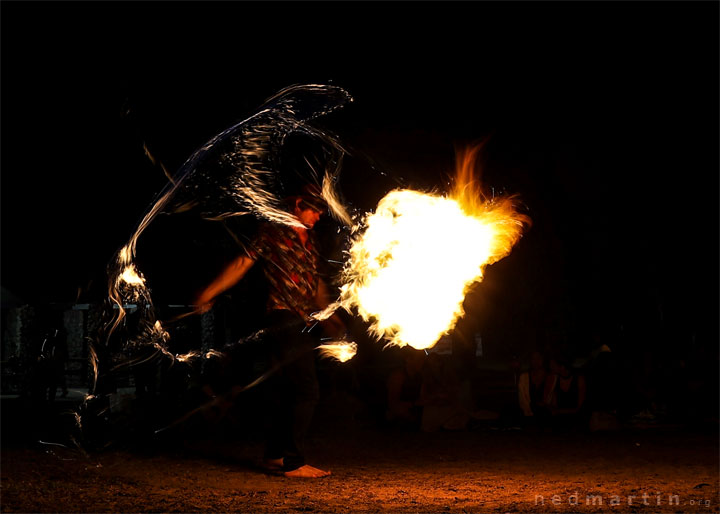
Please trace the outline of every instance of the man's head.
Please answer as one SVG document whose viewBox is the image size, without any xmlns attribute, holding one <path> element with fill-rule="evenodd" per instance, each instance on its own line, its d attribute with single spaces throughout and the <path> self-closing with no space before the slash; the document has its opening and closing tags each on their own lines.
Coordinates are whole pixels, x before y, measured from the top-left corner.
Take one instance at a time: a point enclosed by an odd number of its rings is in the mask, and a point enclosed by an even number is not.
<svg viewBox="0 0 720 514">
<path fill-rule="evenodd" d="M 304 202 L 300 197 L 296 201 L 294 213 L 304 226 L 309 229 L 313 228 L 319 219 L 322 213 L 320 211 Z"/>
<path fill-rule="evenodd" d="M 311 184 L 303 187 L 301 194 L 290 198 L 291 203 L 294 215 L 308 228 L 313 228 L 322 215 L 327 210 L 327 205 L 324 200 L 318 187 Z"/>
</svg>

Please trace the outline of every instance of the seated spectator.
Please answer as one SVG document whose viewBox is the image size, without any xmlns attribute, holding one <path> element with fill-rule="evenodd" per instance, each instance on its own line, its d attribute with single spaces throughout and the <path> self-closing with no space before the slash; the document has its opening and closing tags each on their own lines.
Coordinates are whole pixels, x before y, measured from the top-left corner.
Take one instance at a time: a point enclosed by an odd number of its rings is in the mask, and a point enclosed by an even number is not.
<svg viewBox="0 0 720 514">
<path fill-rule="evenodd" d="M 544 397 L 545 384 L 548 376 L 548 372 L 544 356 L 539 351 L 535 351 L 531 354 L 529 370 L 520 374 L 518 381 L 518 401 L 524 417 L 529 418 L 538 417 L 541 409 L 545 408 Z"/>
<path fill-rule="evenodd" d="M 423 372 L 423 379 L 419 403 L 422 407 L 421 430 L 425 432 L 433 432 L 441 429 L 450 430 L 462 430 L 467 428 L 471 415 L 472 405 L 468 405 L 468 395 L 464 394 L 463 385 L 450 359 L 432 352 L 428 357 Z"/>
<path fill-rule="evenodd" d="M 425 357 L 425 353 L 409 347 L 401 348 L 402 365 L 391 372 L 387 379 L 387 402 L 386 419 L 390 424 L 413 428 L 418 428 L 421 420 L 422 410 L 420 399 L 423 377 L 422 373 Z"/>
<path fill-rule="evenodd" d="M 588 409 L 591 413 L 589 427 L 591 431 L 608 430 L 614 430 L 619 428 L 618 415 L 619 402 L 621 393 L 620 386 L 620 369 L 611 350 L 606 344 L 602 344 L 597 350 L 597 354 L 591 363 L 588 375 Z"/>
<path fill-rule="evenodd" d="M 578 428 L 584 425 L 584 410 L 586 394 L 586 382 L 584 376 L 575 372 L 568 360 L 561 356 L 557 356 L 550 359 L 549 364 L 550 372 L 546 380 L 544 395 L 544 401 L 547 406 L 554 428 Z"/>
</svg>

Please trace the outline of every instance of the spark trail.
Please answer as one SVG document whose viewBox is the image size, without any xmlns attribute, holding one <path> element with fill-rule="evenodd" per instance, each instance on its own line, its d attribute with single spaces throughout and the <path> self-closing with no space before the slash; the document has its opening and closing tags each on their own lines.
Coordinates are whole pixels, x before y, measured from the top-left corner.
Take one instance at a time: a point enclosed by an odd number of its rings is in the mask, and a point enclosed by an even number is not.
<svg viewBox="0 0 720 514">
<path fill-rule="evenodd" d="M 336 187 L 344 149 L 332 134 L 312 126 L 312 121 L 337 109 L 352 101 L 351 96 L 341 88 L 323 85 L 303 85 L 286 88 L 272 97 L 253 115 L 218 134 L 195 151 L 170 180 L 146 213 L 128 241 L 117 253 L 108 266 L 108 296 L 114 306 L 111 320 L 105 326 L 104 338 L 95 343 L 107 345 L 111 336 L 126 317 L 125 304 L 137 304 L 141 318 L 138 322 L 138 337 L 125 342 L 125 346 L 154 346 L 159 354 L 173 358 L 166 345 L 169 336 L 156 316 L 145 278 L 136 263 L 137 240 L 160 213 L 177 213 L 195 210 L 202 219 L 221 220 L 236 216 L 248 216 L 297 227 L 301 223 L 281 205 L 294 180 L 318 185 L 326 198 L 332 215 L 348 225 L 351 221 Z M 325 166 L 322 170 L 308 162 L 306 177 L 288 177 L 282 175 L 279 157 L 287 138 L 294 134 L 300 134 L 318 143 L 322 150 Z M 202 355 L 183 355 L 185 360 Z M 92 363 L 96 371 L 98 366 L 96 357 Z"/>
</svg>

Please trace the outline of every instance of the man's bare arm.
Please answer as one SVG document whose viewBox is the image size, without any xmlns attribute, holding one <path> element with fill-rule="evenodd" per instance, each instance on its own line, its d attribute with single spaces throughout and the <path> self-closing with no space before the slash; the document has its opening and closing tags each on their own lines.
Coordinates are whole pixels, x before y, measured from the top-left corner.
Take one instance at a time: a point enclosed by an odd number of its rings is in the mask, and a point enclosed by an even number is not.
<svg viewBox="0 0 720 514">
<path fill-rule="evenodd" d="M 215 298 L 238 283 L 247 273 L 256 261 L 246 255 L 242 255 L 230 263 L 198 296 L 195 303 L 198 307 L 198 311 L 202 313 L 207 312 L 212 306 Z"/>
</svg>

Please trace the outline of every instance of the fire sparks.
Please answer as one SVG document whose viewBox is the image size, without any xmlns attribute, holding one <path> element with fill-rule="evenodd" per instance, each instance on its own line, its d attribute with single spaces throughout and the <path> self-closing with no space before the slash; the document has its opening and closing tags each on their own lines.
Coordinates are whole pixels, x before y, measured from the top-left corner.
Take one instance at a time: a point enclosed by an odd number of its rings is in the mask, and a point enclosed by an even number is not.
<svg viewBox="0 0 720 514">
<path fill-rule="evenodd" d="M 328 205 L 328 211 L 338 220 L 348 226 L 352 226 L 352 220 L 345 207 L 339 198 L 336 190 L 333 185 L 333 178 L 327 173 L 325 173 L 322 184 L 322 195 Z"/>
<path fill-rule="evenodd" d="M 134 243 L 129 243 L 122 248 L 118 253 L 116 258 L 118 269 L 123 270 L 118 275 L 115 282 L 116 289 L 119 288 L 124 284 L 131 286 L 144 286 L 145 280 L 139 273 L 133 261 Z"/>
<path fill-rule="evenodd" d="M 178 355 L 174 358 L 179 362 L 189 362 L 201 355 L 201 353 L 193 350 L 185 354 Z"/>
<path fill-rule="evenodd" d="M 211 349 L 205 353 L 205 358 L 208 359 L 215 358 L 219 358 L 224 356 L 224 353 L 221 352 L 216 350 Z"/>
<path fill-rule="evenodd" d="M 357 352 L 357 344 L 353 342 L 346 342 L 341 342 L 329 344 L 324 344 L 317 347 L 322 357 L 333 358 L 343 363 L 353 358 Z"/>
<path fill-rule="evenodd" d="M 472 178 L 477 149 L 460 155 L 454 190 L 450 195 L 444 196 L 409 190 L 393 190 L 380 201 L 375 212 L 366 216 L 361 230 L 351 246 L 339 303 L 349 311 L 353 306 L 364 320 L 371 322 L 370 331 L 379 338 L 384 337 L 392 344 L 423 349 L 431 347 L 445 334 L 449 332 L 463 313 L 462 305 L 468 286 L 482 280 L 485 267 L 508 255 L 521 236 L 523 227 L 531 220 L 515 210 L 512 197 L 486 199 Z"/>
<path fill-rule="evenodd" d="M 125 268 L 123 272 L 120 276 L 120 279 L 124 282 L 131 285 L 144 285 L 144 278 L 140 277 L 134 265 L 130 265 Z"/>
</svg>

